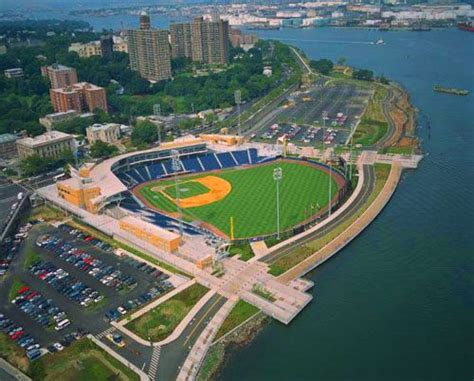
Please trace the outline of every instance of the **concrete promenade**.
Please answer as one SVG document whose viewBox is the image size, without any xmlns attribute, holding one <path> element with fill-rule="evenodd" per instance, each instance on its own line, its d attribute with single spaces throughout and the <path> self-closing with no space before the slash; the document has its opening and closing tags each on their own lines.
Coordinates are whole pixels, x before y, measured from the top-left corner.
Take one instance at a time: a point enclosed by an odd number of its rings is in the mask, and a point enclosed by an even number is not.
<svg viewBox="0 0 474 381">
<path fill-rule="evenodd" d="M 177 381 L 187 381 L 195 379 L 205 357 L 220 327 L 236 303 L 236 300 L 228 300 L 221 308 L 218 313 L 214 316 L 207 326 L 203 331 L 192 348 L 189 355 L 186 359 L 177 377 Z"/>
<path fill-rule="evenodd" d="M 382 210 L 390 199 L 393 194 L 400 179 L 402 171 L 402 166 L 397 162 L 393 162 L 389 176 L 383 188 L 374 201 L 363 214 L 336 238 L 321 249 L 292 268 L 277 278 L 282 284 L 287 284 L 293 280 L 304 275 L 331 257 L 344 247 L 362 232 L 377 216 Z"/>
</svg>

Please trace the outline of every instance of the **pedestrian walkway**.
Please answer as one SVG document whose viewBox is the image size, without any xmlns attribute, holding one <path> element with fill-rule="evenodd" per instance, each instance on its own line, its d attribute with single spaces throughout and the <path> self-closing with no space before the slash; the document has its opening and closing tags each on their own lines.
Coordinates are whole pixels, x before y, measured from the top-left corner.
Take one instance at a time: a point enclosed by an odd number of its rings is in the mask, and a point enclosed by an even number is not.
<svg viewBox="0 0 474 381">
<path fill-rule="evenodd" d="M 161 346 L 154 346 L 153 349 L 149 367 L 148 372 L 148 374 L 151 380 L 154 380 L 156 376 L 158 368 L 160 356 L 161 354 Z"/>
<path fill-rule="evenodd" d="M 177 381 L 186 381 L 195 380 L 199 369 L 216 335 L 218 330 L 234 306 L 236 302 L 235 300 L 228 300 L 221 308 L 203 331 L 193 346 L 180 371 L 177 378 Z"/>
<path fill-rule="evenodd" d="M 115 327 L 110 327 L 95 335 L 95 337 L 99 340 L 100 340 L 105 337 L 109 334 L 111 334 L 115 329 Z"/>
</svg>

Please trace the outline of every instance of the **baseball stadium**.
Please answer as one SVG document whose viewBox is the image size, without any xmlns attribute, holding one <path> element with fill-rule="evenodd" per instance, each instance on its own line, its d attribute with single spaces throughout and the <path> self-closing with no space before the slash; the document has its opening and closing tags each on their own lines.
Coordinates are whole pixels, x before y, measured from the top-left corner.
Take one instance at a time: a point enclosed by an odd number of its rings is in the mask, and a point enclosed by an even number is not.
<svg viewBox="0 0 474 381">
<path fill-rule="evenodd" d="M 143 249 L 158 250 L 179 255 L 202 268 L 211 262 L 219 245 L 230 244 L 239 241 L 256 241 L 285 234 L 289 236 L 296 234 L 318 221 L 340 205 L 347 195 L 349 185 L 342 171 L 320 162 L 286 157 L 282 147 L 239 142 L 237 137 L 210 137 L 202 136 L 182 138 L 153 149 L 128 153 L 97 163 L 87 165 L 72 173 L 72 177 L 43 190 L 43 196 L 84 221 L 115 238 L 119 238 Z"/>
</svg>

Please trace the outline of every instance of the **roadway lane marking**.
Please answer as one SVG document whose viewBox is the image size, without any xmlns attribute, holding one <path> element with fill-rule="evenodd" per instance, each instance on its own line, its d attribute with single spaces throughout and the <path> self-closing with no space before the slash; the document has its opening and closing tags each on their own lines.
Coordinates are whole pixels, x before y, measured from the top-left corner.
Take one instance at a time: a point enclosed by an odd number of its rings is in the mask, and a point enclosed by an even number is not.
<svg viewBox="0 0 474 381">
<path fill-rule="evenodd" d="M 189 334 L 183 344 L 183 346 L 186 346 L 188 342 L 191 338 L 195 331 L 210 312 L 217 304 L 223 297 L 224 296 L 219 296 L 219 297 L 209 308 L 199 320 Z"/>
</svg>

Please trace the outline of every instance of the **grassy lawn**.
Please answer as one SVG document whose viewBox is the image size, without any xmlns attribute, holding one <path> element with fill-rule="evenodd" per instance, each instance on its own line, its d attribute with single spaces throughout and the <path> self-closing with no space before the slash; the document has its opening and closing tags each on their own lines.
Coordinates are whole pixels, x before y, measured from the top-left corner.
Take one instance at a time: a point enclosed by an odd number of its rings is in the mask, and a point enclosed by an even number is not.
<svg viewBox="0 0 474 381">
<path fill-rule="evenodd" d="M 216 335 L 215 340 L 216 340 L 223 336 L 259 312 L 258 308 L 240 299 L 233 308 L 219 329 Z"/>
<path fill-rule="evenodd" d="M 15 278 L 10 289 L 8 299 L 10 303 L 18 294 L 18 291 L 23 287 L 26 285 L 18 278 Z"/>
<path fill-rule="evenodd" d="M 130 369 L 104 351 L 87 338 L 76 342 L 61 352 L 54 354 L 48 354 L 39 360 L 43 363 L 46 375 L 44 381 L 92 381 L 110 380 L 123 381 L 130 381 L 139 380 L 139 376 Z"/>
<path fill-rule="evenodd" d="M 126 328 L 130 330 L 145 340 L 158 341 L 162 340 L 169 336 L 194 306 L 209 290 L 205 287 L 199 284 L 194 284 L 174 296 L 143 315 L 127 324 Z"/>
<path fill-rule="evenodd" d="M 360 144 L 364 146 L 369 146 L 374 144 L 384 136 L 388 129 L 388 124 L 382 110 L 382 103 L 387 94 L 388 90 L 384 86 L 376 85 L 375 92 L 373 98 L 370 100 L 366 110 L 354 134 L 353 143 L 356 144 Z"/>
<path fill-rule="evenodd" d="M 213 174 L 226 180 L 231 184 L 232 189 L 229 195 L 220 201 L 198 207 L 183 209 L 184 214 L 192 218 L 210 223 L 226 234 L 230 236 L 230 217 L 234 217 L 234 238 L 243 238 L 271 234 L 276 231 L 276 187 L 273 178 L 273 170 L 277 167 L 281 167 L 283 171 L 283 178 L 280 184 L 280 222 L 281 230 L 288 229 L 305 219 L 312 205 L 318 205 L 322 208 L 328 204 L 328 192 L 326 191 L 329 179 L 326 173 L 313 167 L 296 162 L 276 162 L 263 166 L 257 166 L 244 169 L 229 170 Z M 151 190 L 158 182 L 141 188 L 140 193 L 150 203 L 159 209 L 171 212 L 176 212 L 176 206 L 164 196 Z M 333 194 L 337 192 L 337 183 L 333 180 L 332 186 Z M 163 181 L 160 185 L 168 185 L 170 181 Z"/>
<path fill-rule="evenodd" d="M 214 374 L 217 370 L 223 359 L 225 354 L 224 345 L 219 344 L 211 346 L 198 373 L 197 380 L 200 381 L 208 381 L 212 379 Z"/>
<path fill-rule="evenodd" d="M 16 345 L 14 341 L 10 340 L 9 337 L 2 332 L 0 332 L 0 357 L 4 358 L 8 362 L 22 371 L 26 373 L 29 367 L 29 361 L 26 356 L 25 352 L 20 346 Z"/>
<path fill-rule="evenodd" d="M 185 181 L 187 182 L 180 183 L 179 186 L 180 198 L 186 198 L 195 196 L 209 192 L 209 189 L 204 185 L 198 182 L 194 181 Z M 165 188 L 164 191 L 167 195 L 174 199 L 175 199 L 177 195 L 176 192 L 176 188 L 173 184 Z"/>
<path fill-rule="evenodd" d="M 26 249 L 24 265 L 24 268 L 27 269 L 35 263 L 40 261 L 41 260 L 41 256 L 37 253 L 33 246 L 32 245 L 26 248 Z"/>
<path fill-rule="evenodd" d="M 282 274 L 319 250 L 326 245 L 346 229 L 358 218 L 362 215 L 375 199 L 383 188 L 390 172 L 391 166 L 386 164 L 376 164 L 375 166 L 376 178 L 375 187 L 367 200 L 361 207 L 356 214 L 339 225 L 324 236 L 305 245 L 297 248 L 287 255 L 279 259 L 270 265 L 269 273 L 275 276 L 281 275 Z"/>
<path fill-rule="evenodd" d="M 163 262 L 136 249 L 124 243 L 117 241 L 97 230 L 80 222 L 81 221 L 74 220 L 67 223 L 77 229 L 79 229 L 88 234 L 103 241 L 116 248 L 120 248 L 129 252 L 147 261 L 163 268 L 175 274 L 183 275 L 187 277 L 191 278 L 192 276 L 168 264 Z"/>
<path fill-rule="evenodd" d="M 26 220 L 22 222 L 26 222 L 28 220 L 39 220 L 37 219 L 43 220 L 47 222 L 52 221 L 56 221 L 61 220 L 65 218 L 65 214 L 59 210 L 46 206 L 40 206 L 40 207 L 33 209 L 29 215 L 25 216 Z"/>
<path fill-rule="evenodd" d="M 254 254 L 249 242 L 246 241 L 245 243 L 239 243 L 230 247 L 230 256 L 238 255 L 241 260 L 246 261 L 247 261 L 253 257 L 254 257 Z"/>
<path fill-rule="evenodd" d="M 383 153 L 388 153 L 397 154 L 408 155 L 412 154 L 412 153 L 414 149 L 412 146 L 391 146 L 383 150 Z"/>
</svg>

